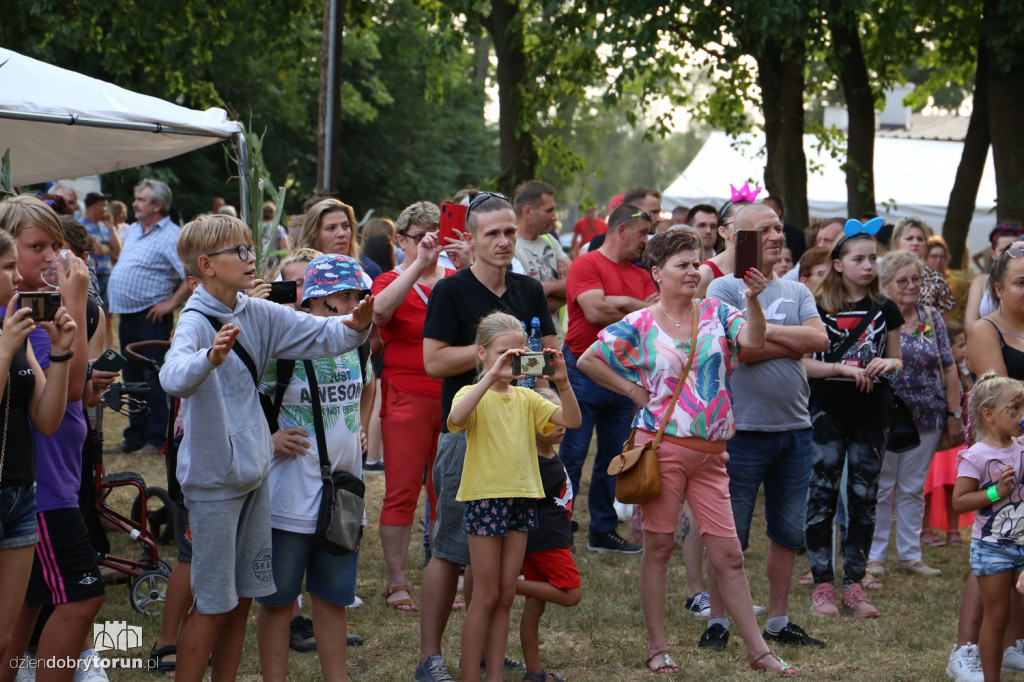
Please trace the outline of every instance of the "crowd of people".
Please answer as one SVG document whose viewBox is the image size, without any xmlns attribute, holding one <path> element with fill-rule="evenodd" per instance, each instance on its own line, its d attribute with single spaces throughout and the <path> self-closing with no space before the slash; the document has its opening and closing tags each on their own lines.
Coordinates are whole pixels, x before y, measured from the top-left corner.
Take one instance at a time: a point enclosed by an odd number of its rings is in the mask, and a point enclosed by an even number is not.
<svg viewBox="0 0 1024 682">
<path fill-rule="evenodd" d="M 114 452 L 167 455 L 178 556 L 167 592 L 161 632 L 150 652 L 151 666 L 188 682 L 237 676 L 252 601 L 256 599 L 260 669 L 265 680 L 287 680 L 289 649 L 318 651 L 323 680 L 347 680 L 348 608 L 355 606 L 360 543 L 379 540 L 387 572 L 379 577 L 384 605 L 419 618 L 420 646 L 412 677 L 427 682 L 453 680 L 441 643 L 452 610 L 467 608 L 461 634 L 461 680 L 499 680 L 510 667 L 537 682 L 562 679 L 543 668 L 539 625 L 548 602 L 571 608 L 584 597 L 575 551 L 639 555 L 639 601 L 647 631 L 646 669 L 663 675 L 682 672 L 666 633 L 667 570 L 676 543 L 685 549 L 688 611 L 709 620 L 698 647 L 724 650 L 734 621 L 751 669 L 796 674 L 771 646 L 827 646 L 789 618 L 799 555 L 806 549 L 811 611 L 821 616 L 879 617 L 868 593 L 882 588 L 893 521 L 898 569 L 924 577 L 941 574 L 922 560 L 922 544 L 961 544 L 959 515 L 974 512 L 970 576 L 963 589 L 958 638 L 946 671 L 959 680 L 996 680 L 1000 669 L 1024 669 L 1024 619 L 1011 594 L 1024 588 L 1020 508 L 1024 362 L 1024 244 L 1021 227 L 1001 226 L 991 232 L 991 268 L 969 287 L 963 327 L 947 277 L 949 248 L 915 217 L 884 227 L 880 218 L 827 218 L 806 232 L 785 222 L 783 201 L 743 190 L 724 206 L 679 207 L 664 217 L 659 192 L 638 186 L 612 199 L 603 218 L 591 203 L 562 247 L 554 186 L 526 181 L 511 196 L 465 189 L 450 200 L 466 207 L 464 228 L 442 240 L 440 207 L 426 200 L 411 204 L 396 217 L 358 225 L 352 206 L 329 196 L 312 197 L 288 227 L 274 224 L 275 206 L 264 207 L 261 248 L 274 252 L 272 272 L 257 272 L 253 232 L 223 205 L 180 226 L 171 219 L 172 189 L 149 178 L 135 187 L 132 224 L 112 196 L 92 191 L 81 202 L 69 186 L 0 201 L 0 302 L 6 303 L 0 342 L 2 441 L 0 445 L 0 650 L 12 665 L 0 666 L 0 681 L 106 680 L 88 634 L 105 596 L 94 539 L 79 508 L 85 442 L 96 425 L 89 410 L 118 374 L 92 368 L 103 349 L 149 340 L 170 341 L 169 351 L 147 350 L 154 363 L 127 363 L 122 379 L 147 383 L 149 413 L 132 417 Z M 379 530 L 342 547 L 324 538 L 322 496 L 339 482 L 381 470 L 385 487 L 379 519 L 347 519 Z M 632 510 L 637 535 L 621 534 L 612 463 L 627 440 L 638 447 L 655 440 L 661 493 Z M 768 606 L 754 606 L 743 563 L 759 493 L 763 493 Z M 418 602 L 406 571 L 418 510 L 423 509 L 427 558 Z M 20 296 L 57 287 L 63 303 L 50 320 L 36 317 Z M 519 629 L 524 663 L 506 656 L 515 596 L 526 598 Z M 517 370 L 530 342 L 545 355 L 540 377 Z M 756 239 L 761 258 L 739 267 L 738 239 Z M 894 443 L 895 422 L 909 413 L 911 445 Z M 272 300 L 273 280 L 295 285 L 294 301 Z M 841 575 L 831 555 L 836 531 L 843 533 Z M 574 519 L 575 502 L 586 495 L 588 527 Z M 46 662 L 80 657 L 77 670 Z M 588 457 L 592 459 L 588 488 L 580 490 Z"/>
</svg>

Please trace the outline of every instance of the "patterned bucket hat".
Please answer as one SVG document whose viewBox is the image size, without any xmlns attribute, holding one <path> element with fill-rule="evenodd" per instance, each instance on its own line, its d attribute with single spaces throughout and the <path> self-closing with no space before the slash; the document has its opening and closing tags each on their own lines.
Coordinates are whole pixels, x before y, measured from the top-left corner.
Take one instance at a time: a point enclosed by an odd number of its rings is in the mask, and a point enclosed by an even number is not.
<svg viewBox="0 0 1024 682">
<path fill-rule="evenodd" d="M 306 308 L 310 299 L 324 297 L 339 291 L 352 290 L 369 293 L 369 288 L 365 282 L 362 268 L 357 260 L 348 256 L 333 254 L 325 254 L 316 257 L 308 265 L 305 272 L 305 291 L 301 306 Z"/>
</svg>

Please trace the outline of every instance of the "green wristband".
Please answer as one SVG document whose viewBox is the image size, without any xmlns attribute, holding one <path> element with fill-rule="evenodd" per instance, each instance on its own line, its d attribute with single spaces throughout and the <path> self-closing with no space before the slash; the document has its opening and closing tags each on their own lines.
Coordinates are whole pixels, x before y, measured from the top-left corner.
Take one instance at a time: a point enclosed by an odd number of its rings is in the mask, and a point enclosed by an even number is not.
<svg viewBox="0 0 1024 682">
<path fill-rule="evenodd" d="M 999 501 L 1000 497 L 996 485 L 992 485 L 987 488 L 986 493 L 990 501 L 994 503 Z"/>
</svg>

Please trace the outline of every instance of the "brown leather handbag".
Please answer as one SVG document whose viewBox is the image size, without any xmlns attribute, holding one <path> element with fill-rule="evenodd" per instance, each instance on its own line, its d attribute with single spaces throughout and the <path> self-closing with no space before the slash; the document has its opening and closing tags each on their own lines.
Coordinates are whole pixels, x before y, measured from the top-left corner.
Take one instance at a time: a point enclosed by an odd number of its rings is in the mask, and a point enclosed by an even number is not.
<svg viewBox="0 0 1024 682">
<path fill-rule="evenodd" d="M 634 445 L 636 429 L 632 430 L 628 439 L 623 447 L 623 452 L 611 461 L 607 469 L 608 476 L 616 476 L 616 487 L 615 494 L 618 501 L 624 504 L 643 504 L 655 499 L 661 494 L 661 484 L 657 456 L 657 448 L 667 426 L 669 419 L 693 364 L 696 353 L 698 322 L 698 304 L 696 299 L 693 303 L 692 319 L 692 332 L 690 346 L 690 358 L 677 385 L 668 410 L 663 417 L 655 438 L 639 448 Z"/>
</svg>

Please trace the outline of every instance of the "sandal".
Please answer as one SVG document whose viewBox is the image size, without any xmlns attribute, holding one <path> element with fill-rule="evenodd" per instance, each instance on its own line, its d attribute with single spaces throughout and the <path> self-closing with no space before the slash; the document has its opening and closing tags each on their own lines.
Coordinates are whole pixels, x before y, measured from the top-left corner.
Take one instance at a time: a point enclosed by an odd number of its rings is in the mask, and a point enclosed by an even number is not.
<svg viewBox="0 0 1024 682">
<path fill-rule="evenodd" d="M 883 586 L 882 582 L 878 579 L 874 573 L 869 570 L 865 572 L 861 582 L 862 587 L 866 589 L 880 590 Z"/>
<path fill-rule="evenodd" d="M 803 586 L 814 586 L 814 581 L 812 573 L 809 569 L 807 572 L 798 579 L 797 584 Z"/>
<path fill-rule="evenodd" d="M 151 649 L 149 659 L 149 669 L 166 673 L 176 671 L 176 662 L 164 660 L 166 656 L 176 656 L 177 652 L 177 647 L 173 644 L 164 646 L 157 649 L 155 642 Z"/>
<path fill-rule="evenodd" d="M 939 547 L 947 545 L 947 540 L 940 535 L 935 533 L 931 529 L 922 532 L 920 537 L 921 543 L 933 547 Z"/>
<path fill-rule="evenodd" d="M 647 659 L 646 664 L 650 671 L 659 674 L 677 674 L 681 672 L 681 668 L 671 657 L 667 651 L 663 651 L 652 655 Z M 652 667 L 652 662 L 660 659 L 660 664 Z"/>
<path fill-rule="evenodd" d="M 753 660 L 748 657 L 745 667 L 748 669 L 758 671 L 766 670 L 772 672 L 777 672 L 777 674 L 789 676 L 798 674 L 797 669 L 788 664 L 770 650 Z M 774 658 L 780 664 L 781 668 L 777 671 L 773 671 L 765 660 L 768 657 Z"/>
<path fill-rule="evenodd" d="M 949 546 L 962 546 L 964 543 L 959 531 L 952 529 L 947 532 L 947 539 L 946 544 Z"/>
<path fill-rule="evenodd" d="M 553 682 L 565 682 L 564 679 L 553 673 L 550 673 L 542 669 L 540 673 L 532 673 L 528 672 L 524 673 L 524 681 L 528 680 L 532 682 L 548 682 L 549 680 L 553 680 Z"/>
<path fill-rule="evenodd" d="M 454 599 L 451 609 L 453 611 L 457 611 L 462 610 L 466 608 L 466 604 L 464 600 L 461 596 L 457 594 Z"/>
<path fill-rule="evenodd" d="M 387 606 L 397 611 L 410 612 L 417 612 L 418 608 L 414 600 L 410 597 L 400 599 L 388 600 L 391 596 L 399 592 L 404 592 L 409 593 L 408 585 L 398 585 L 400 586 L 388 587 L 383 593 L 383 597 Z"/>
</svg>

